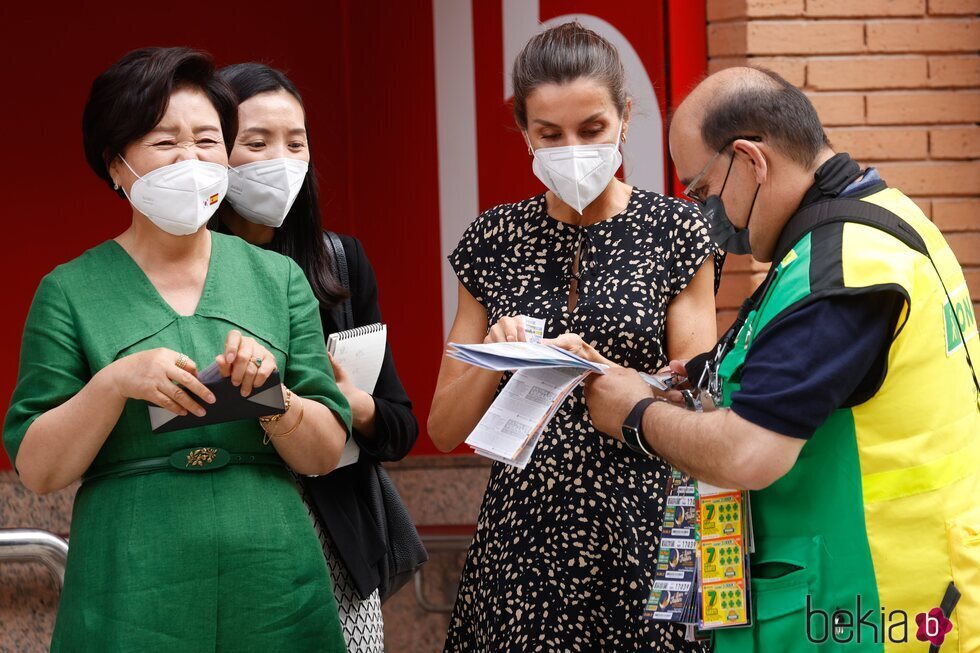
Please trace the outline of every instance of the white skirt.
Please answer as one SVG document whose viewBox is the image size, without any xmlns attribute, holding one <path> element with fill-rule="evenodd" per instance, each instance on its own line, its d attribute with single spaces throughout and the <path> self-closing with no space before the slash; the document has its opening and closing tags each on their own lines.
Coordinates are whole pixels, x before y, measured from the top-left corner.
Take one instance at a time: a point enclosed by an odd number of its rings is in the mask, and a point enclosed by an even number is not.
<svg viewBox="0 0 980 653">
<path fill-rule="evenodd" d="M 367 599 L 361 600 L 344 564 L 340 558 L 331 538 L 321 527 L 312 510 L 301 485 L 300 490 L 324 552 L 332 583 L 334 596 L 338 606 L 340 619 L 348 653 L 384 653 L 383 617 L 378 589 L 374 591 Z"/>
</svg>

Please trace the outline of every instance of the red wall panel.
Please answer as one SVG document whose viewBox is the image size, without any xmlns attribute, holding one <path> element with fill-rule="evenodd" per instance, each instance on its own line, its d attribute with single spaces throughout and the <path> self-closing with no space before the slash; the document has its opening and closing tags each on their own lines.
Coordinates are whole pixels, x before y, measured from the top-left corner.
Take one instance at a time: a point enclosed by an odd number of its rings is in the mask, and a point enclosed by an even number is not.
<svg viewBox="0 0 980 653">
<path fill-rule="evenodd" d="M 347 103 L 348 107 L 347 144 L 350 231 L 361 239 L 378 276 L 381 303 L 399 373 L 414 404 L 415 412 L 424 430 L 414 451 L 433 454 L 435 450 L 424 431 L 443 348 L 440 266 L 439 213 L 432 5 L 430 0 L 350 0 L 345 3 L 348 12 L 347 73 Z"/>
</svg>

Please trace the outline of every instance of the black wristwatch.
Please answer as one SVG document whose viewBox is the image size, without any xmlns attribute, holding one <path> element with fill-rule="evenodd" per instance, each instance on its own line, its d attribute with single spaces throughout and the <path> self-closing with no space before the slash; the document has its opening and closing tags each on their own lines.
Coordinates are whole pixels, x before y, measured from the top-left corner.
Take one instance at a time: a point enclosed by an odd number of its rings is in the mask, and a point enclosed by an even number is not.
<svg viewBox="0 0 980 653">
<path fill-rule="evenodd" d="M 649 456 L 655 456 L 654 452 L 650 450 L 645 440 L 643 430 L 643 415 L 650 404 L 654 403 L 657 399 L 653 397 L 648 397 L 639 401 L 630 412 L 621 428 L 624 441 L 634 451 L 645 454 Z"/>
</svg>

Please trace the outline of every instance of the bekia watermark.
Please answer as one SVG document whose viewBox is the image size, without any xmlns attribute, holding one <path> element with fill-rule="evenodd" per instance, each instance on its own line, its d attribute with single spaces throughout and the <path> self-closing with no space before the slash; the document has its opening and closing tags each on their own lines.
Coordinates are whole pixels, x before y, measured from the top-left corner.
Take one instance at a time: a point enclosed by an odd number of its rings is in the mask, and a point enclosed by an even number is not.
<svg viewBox="0 0 980 653">
<path fill-rule="evenodd" d="M 921 613 L 916 616 L 916 622 L 918 626 L 916 637 L 919 641 L 928 642 L 936 647 L 941 646 L 944 641 L 946 635 L 953 629 L 953 625 L 943 612 L 941 608 L 937 607 L 932 609 L 927 613 Z"/>
<path fill-rule="evenodd" d="M 873 608 L 862 611 L 862 600 L 860 594 L 855 597 L 855 607 L 853 611 L 838 607 L 831 611 L 814 608 L 811 595 L 806 596 L 806 636 L 811 643 L 821 644 L 831 640 L 839 644 L 868 642 L 881 643 L 904 643 L 909 641 L 909 614 L 904 610 L 888 610 L 882 605 L 876 614 Z M 914 619 L 917 629 L 914 636 L 917 640 L 939 646 L 954 626 L 940 608 L 936 607 L 929 611 L 917 614 Z"/>
</svg>

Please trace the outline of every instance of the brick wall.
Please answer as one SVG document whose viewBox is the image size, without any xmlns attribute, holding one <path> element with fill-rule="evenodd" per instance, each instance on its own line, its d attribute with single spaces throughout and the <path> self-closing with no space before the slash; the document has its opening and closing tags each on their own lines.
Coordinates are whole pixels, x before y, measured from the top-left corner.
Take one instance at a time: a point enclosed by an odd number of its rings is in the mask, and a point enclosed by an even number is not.
<svg viewBox="0 0 980 653">
<path fill-rule="evenodd" d="M 942 230 L 964 268 L 976 309 L 980 311 L 980 68 L 980 0 L 707 0 L 709 72 L 735 65 L 753 64 L 771 68 L 805 91 L 813 101 L 837 151 L 848 151 L 864 165 L 875 165 L 889 183 L 911 196 Z M 766 268 L 746 257 L 731 257 L 719 297 L 719 329 L 729 326 L 740 303 L 761 280 Z"/>
</svg>

